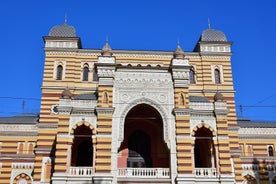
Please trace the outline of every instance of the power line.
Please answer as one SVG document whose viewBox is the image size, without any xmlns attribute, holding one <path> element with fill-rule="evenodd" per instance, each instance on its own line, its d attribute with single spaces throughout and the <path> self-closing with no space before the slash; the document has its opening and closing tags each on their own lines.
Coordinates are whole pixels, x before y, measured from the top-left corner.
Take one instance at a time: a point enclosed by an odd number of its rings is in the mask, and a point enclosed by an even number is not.
<svg viewBox="0 0 276 184">
<path fill-rule="evenodd" d="M 0 97 L 0 99 L 8 99 L 21 100 L 35 100 L 39 101 L 42 99 L 38 98 L 34 98 L 22 97 L 9 97 L 5 96 L 7 97 Z"/>
</svg>

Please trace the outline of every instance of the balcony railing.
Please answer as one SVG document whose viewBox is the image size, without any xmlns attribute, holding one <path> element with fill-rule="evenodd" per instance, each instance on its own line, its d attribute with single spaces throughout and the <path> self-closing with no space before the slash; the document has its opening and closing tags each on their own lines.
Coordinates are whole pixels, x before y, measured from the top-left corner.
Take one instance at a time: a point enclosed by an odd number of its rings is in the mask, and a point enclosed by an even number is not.
<svg viewBox="0 0 276 184">
<path fill-rule="evenodd" d="M 217 173 L 216 168 L 195 168 L 194 174 L 195 172 L 196 177 L 216 177 L 217 175 Z"/>
<path fill-rule="evenodd" d="M 70 175 L 75 176 L 92 176 L 93 172 L 93 168 L 91 167 L 70 167 Z"/>
<path fill-rule="evenodd" d="M 130 177 L 147 178 L 170 178 L 170 169 L 168 168 L 118 168 L 118 177 Z"/>
</svg>

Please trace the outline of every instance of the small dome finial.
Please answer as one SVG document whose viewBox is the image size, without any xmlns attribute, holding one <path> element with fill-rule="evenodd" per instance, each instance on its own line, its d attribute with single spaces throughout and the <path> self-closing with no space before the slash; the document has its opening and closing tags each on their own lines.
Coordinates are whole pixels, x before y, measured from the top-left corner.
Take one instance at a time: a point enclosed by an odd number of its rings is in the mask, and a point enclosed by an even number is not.
<svg viewBox="0 0 276 184">
<path fill-rule="evenodd" d="M 111 47 L 109 45 L 108 41 L 108 37 L 106 37 L 106 43 L 102 49 L 101 54 L 103 56 L 112 56 L 113 55 Z"/>
<path fill-rule="evenodd" d="M 61 94 L 61 97 L 65 99 L 72 99 L 73 96 L 71 92 L 68 87 L 64 89 Z"/>
<path fill-rule="evenodd" d="M 178 41 L 177 47 L 174 52 L 173 55 L 174 58 L 177 59 L 184 59 L 185 55 L 184 52 L 181 47 L 179 42 L 179 38 Z"/>
<path fill-rule="evenodd" d="M 108 36 L 106 36 L 106 43 L 108 43 Z"/>
<path fill-rule="evenodd" d="M 67 23 L 67 13 L 65 13 L 64 22 L 66 25 Z"/>
<path fill-rule="evenodd" d="M 211 29 L 210 17 L 209 19 L 208 17 L 208 29 Z"/>
<path fill-rule="evenodd" d="M 224 101 L 224 97 L 218 90 L 214 96 L 214 100 L 215 102 L 220 101 Z"/>
</svg>

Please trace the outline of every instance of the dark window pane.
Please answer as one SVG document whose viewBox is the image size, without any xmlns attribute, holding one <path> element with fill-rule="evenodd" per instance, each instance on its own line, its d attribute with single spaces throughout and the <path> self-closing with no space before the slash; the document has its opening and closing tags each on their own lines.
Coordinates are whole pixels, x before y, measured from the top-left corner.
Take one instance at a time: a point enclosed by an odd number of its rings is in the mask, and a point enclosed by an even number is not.
<svg viewBox="0 0 276 184">
<path fill-rule="evenodd" d="M 216 68 L 214 72 L 215 76 L 215 82 L 216 84 L 220 84 L 221 82 L 220 75 L 220 71 L 217 69 Z"/>
<path fill-rule="evenodd" d="M 88 75 L 89 71 L 88 67 L 84 67 L 83 72 L 83 81 L 88 81 Z"/>
<path fill-rule="evenodd" d="M 190 70 L 190 84 L 195 84 L 195 72 L 192 70 Z"/>
<path fill-rule="evenodd" d="M 60 64 L 57 68 L 57 78 L 55 79 L 59 80 L 62 80 L 62 76 L 63 68 Z"/>
</svg>

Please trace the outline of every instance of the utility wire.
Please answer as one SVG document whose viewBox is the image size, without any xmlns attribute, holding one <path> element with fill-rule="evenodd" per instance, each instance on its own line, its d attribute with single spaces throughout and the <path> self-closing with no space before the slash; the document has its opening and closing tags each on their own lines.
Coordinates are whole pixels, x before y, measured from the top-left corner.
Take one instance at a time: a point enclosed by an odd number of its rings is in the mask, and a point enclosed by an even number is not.
<svg viewBox="0 0 276 184">
<path fill-rule="evenodd" d="M 26 97 L 28 98 L 22 97 L 0 97 L 0 99 L 9 99 L 22 100 L 35 100 L 39 101 L 42 99 L 38 98 L 30 98 Z"/>
</svg>

